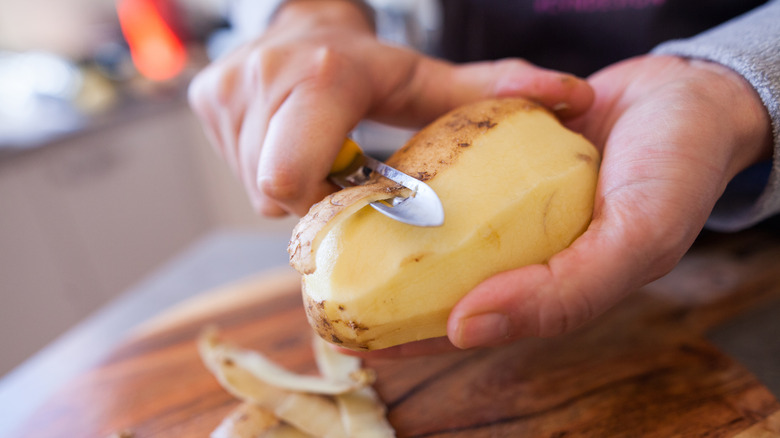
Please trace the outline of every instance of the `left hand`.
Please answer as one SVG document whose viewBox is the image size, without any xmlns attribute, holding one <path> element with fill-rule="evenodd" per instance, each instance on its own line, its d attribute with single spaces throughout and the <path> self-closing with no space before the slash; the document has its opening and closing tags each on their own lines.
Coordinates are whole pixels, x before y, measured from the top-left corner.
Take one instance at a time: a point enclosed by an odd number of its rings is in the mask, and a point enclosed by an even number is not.
<svg viewBox="0 0 780 438">
<path fill-rule="evenodd" d="M 499 274 L 481 283 L 456 305 L 449 317 L 448 338 L 456 346 L 462 348 L 499 344 L 523 337 L 547 337 L 568 332 L 597 316 L 631 292 L 669 272 L 693 243 L 727 184 L 739 171 L 760 160 L 771 157 L 771 125 L 766 111 L 755 91 L 736 73 L 720 65 L 665 56 L 643 56 L 613 65 L 593 75 L 589 80 L 596 93 L 595 105 L 584 115 L 568 125 L 588 137 L 603 153 L 592 222 L 586 232 L 569 247 L 550 259 L 549 263 L 529 266 Z M 416 347 L 410 345 L 403 348 L 413 352 Z"/>
</svg>

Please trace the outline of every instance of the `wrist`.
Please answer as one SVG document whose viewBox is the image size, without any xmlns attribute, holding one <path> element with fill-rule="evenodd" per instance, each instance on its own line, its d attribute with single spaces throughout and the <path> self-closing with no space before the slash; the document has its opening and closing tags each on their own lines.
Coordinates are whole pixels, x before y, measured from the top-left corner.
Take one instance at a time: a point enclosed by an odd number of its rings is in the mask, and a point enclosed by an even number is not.
<svg viewBox="0 0 780 438">
<path fill-rule="evenodd" d="M 732 163 L 731 176 L 735 175 L 746 168 L 759 162 L 771 159 L 773 151 L 772 130 L 769 114 L 759 95 L 749 82 L 738 73 L 728 67 L 714 62 L 703 60 L 689 60 L 690 66 L 708 74 L 713 88 L 720 93 L 723 111 L 731 115 L 735 146 L 732 155 Z"/>
<path fill-rule="evenodd" d="M 271 14 L 269 20 L 269 25 L 285 25 L 285 23 L 298 23 L 304 20 L 311 25 L 336 24 L 340 26 L 348 26 L 368 31 L 374 33 L 376 29 L 375 16 L 373 8 L 362 0 L 283 0 Z"/>
</svg>

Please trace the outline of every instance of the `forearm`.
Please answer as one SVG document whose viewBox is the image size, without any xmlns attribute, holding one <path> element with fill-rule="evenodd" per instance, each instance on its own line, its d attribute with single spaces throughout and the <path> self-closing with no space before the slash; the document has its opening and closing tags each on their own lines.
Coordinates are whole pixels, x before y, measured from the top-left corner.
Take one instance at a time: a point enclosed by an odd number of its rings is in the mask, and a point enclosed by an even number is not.
<svg viewBox="0 0 780 438">
<path fill-rule="evenodd" d="M 360 0 L 285 0 L 280 1 L 269 17 L 268 24 L 273 24 L 291 19 L 302 19 L 313 20 L 319 23 L 337 22 L 344 25 L 349 25 L 357 27 L 362 27 L 375 32 L 375 20 L 373 8 L 365 2 Z"/>
<path fill-rule="evenodd" d="M 690 39 L 666 42 L 653 50 L 654 54 L 674 55 L 689 58 L 704 59 L 721 64 L 740 74 L 754 89 L 764 106 L 771 120 L 774 155 L 773 169 L 763 191 L 759 189 L 752 196 L 747 193 L 728 190 L 717 206 L 708 224 L 712 229 L 733 230 L 747 227 L 780 211 L 780 0 L 774 0 L 759 8 Z"/>
</svg>

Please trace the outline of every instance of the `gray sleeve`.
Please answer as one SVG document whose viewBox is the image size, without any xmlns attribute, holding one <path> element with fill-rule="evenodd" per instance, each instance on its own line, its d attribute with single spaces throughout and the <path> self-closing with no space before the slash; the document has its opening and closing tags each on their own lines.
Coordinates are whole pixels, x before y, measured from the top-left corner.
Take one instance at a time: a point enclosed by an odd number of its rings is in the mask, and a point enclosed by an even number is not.
<svg viewBox="0 0 780 438">
<path fill-rule="evenodd" d="M 666 42 L 655 48 L 651 53 L 709 60 L 727 66 L 741 75 L 753 86 L 762 100 L 771 118 L 774 142 L 774 157 L 768 179 L 764 178 L 765 184 L 752 193 L 733 187 L 741 184 L 732 184 L 717 204 L 707 224 L 712 230 L 733 231 L 748 227 L 780 211 L 780 0 L 772 0 L 766 4 L 732 20 L 691 38 Z M 745 173 L 761 171 L 755 168 Z"/>
</svg>

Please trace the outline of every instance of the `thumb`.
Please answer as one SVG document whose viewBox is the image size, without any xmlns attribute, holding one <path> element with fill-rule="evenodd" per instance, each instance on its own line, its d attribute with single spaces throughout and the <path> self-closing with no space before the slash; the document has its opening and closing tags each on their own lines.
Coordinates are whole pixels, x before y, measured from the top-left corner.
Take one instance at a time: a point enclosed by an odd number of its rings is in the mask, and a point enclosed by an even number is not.
<svg viewBox="0 0 780 438">
<path fill-rule="evenodd" d="M 456 65 L 432 58 L 422 57 L 417 63 L 410 78 L 403 86 L 396 89 L 395 103 L 401 101 L 387 117 L 377 116 L 379 120 L 402 124 L 413 124 L 426 123 L 455 107 L 482 99 L 500 97 L 523 97 L 541 104 L 565 119 L 583 114 L 593 104 L 594 92 L 586 81 L 570 74 L 541 68 L 520 59 L 509 59 Z"/>
<path fill-rule="evenodd" d="M 461 348 L 501 344 L 511 340 L 526 337 L 547 337 L 566 333 L 604 312 L 627 294 L 667 272 L 673 264 L 670 260 L 662 260 L 667 251 L 655 247 L 665 244 L 654 244 L 651 239 L 659 236 L 638 237 L 632 238 L 624 232 L 592 224 L 591 228 L 566 249 L 551 258 L 547 264 L 532 265 L 501 273 L 484 281 L 462 299 L 451 312 L 448 323 L 448 335 L 453 344 Z"/>
</svg>

